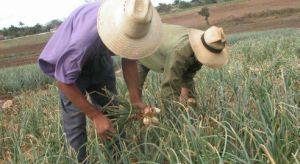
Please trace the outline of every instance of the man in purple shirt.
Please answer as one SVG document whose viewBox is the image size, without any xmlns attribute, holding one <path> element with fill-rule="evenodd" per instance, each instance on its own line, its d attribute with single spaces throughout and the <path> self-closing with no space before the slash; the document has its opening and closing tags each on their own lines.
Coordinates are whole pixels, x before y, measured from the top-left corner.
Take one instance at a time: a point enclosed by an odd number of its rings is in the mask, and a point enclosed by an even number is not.
<svg viewBox="0 0 300 164">
<path fill-rule="evenodd" d="M 94 104 L 103 106 L 111 100 L 105 96 L 104 88 L 116 94 L 116 83 L 112 59 L 111 56 L 119 54 L 122 58 L 122 67 L 125 80 L 133 106 L 139 109 L 144 113 L 151 112 L 151 108 L 143 103 L 140 96 L 138 86 L 138 76 L 136 63 L 136 59 L 142 58 L 148 56 L 158 48 L 161 33 L 159 16 L 149 0 L 132 1 L 122 0 L 110 0 L 103 3 L 93 3 L 84 5 L 76 9 L 60 26 L 50 39 L 38 59 L 38 63 L 42 71 L 46 74 L 56 79 L 59 90 L 62 112 L 64 130 L 68 142 L 75 150 L 78 154 L 77 159 L 81 162 L 86 159 L 86 152 L 85 143 L 87 142 L 86 121 L 86 116 L 94 122 L 97 132 L 101 139 L 105 140 L 111 137 L 110 135 L 115 132 L 111 120 L 104 115 Z M 90 96 L 93 104 L 89 103 L 85 96 L 86 92 Z M 137 22 L 133 19 L 139 19 Z"/>
</svg>

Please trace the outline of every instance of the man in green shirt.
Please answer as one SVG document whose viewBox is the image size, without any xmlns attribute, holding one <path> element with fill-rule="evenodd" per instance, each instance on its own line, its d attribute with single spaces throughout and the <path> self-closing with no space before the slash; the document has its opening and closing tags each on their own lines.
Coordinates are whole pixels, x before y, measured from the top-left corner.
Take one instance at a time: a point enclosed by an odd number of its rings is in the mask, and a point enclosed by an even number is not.
<svg viewBox="0 0 300 164">
<path fill-rule="evenodd" d="M 198 70 L 200 70 L 203 65 L 213 68 L 219 68 L 228 63 L 228 52 L 225 43 L 225 36 L 222 28 L 214 26 L 211 27 L 205 31 L 197 30 L 175 25 L 163 24 L 163 37 L 162 42 L 158 50 L 153 55 L 139 60 L 138 64 L 140 88 L 142 89 L 145 79 L 150 69 L 156 72 L 163 73 L 163 77 L 161 85 L 161 95 L 163 99 L 173 99 L 186 100 L 191 104 L 195 103 L 194 97 L 195 91 L 193 78 Z"/>
</svg>

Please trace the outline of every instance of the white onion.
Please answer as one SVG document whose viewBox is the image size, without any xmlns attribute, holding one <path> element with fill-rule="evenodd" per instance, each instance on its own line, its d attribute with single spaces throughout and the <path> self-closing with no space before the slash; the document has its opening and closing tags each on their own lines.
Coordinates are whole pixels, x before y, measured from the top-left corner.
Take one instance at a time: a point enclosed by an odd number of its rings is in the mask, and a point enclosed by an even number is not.
<svg viewBox="0 0 300 164">
<path fill-rule="evenodd" d="M 151 118 L 149 117 L 144 117 L 143 119 L 143 123 L 146 125 L 150 125 L 151 123 Z"/>
<path fill-rule="evenodd" d="M 158 125 L 159 123 L 159 121 L 157 117 L 144 117 L 143 120 L 144 125 L 148 126 L 151 125 Z"/>
<path fill-rule="evenodd" d="M 159 114 L 161 111 L 162 110 L 156 107 L 153 107 L 155 113 Z"/>
<path fill-rule="evenodd" d="M 159 121 L 157 117 L 152 117 L 151 119 L 151 123 L 156 125 L 159 124 Z"/>
</svg>

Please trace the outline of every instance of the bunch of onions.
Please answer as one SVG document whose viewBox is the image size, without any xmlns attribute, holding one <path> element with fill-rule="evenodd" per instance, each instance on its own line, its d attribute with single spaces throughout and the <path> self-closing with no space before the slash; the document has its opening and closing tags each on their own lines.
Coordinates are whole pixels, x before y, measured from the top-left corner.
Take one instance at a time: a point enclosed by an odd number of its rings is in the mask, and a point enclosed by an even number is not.
<svg viewBox="0 0 300 164">
<path fill-rule="evenodd" d="M 146 113 L 147 114 L 142 113 L 140 110 L 133 108 L 131 104 L 126 100 L 122 98 L 118 97 L 118 105 L 114 106 L 109 106 L 109 105 L 102 107 L 101 108 L 103 113 L 105 113 L 114 123 L 115 124 L 123 126 L 124 125 L 129 122 L 133 120 L 143 120 L 144 125 L 148 126 L 151 125 L 155 125 L 159 124 L 159 121 L 157 117 L 156 116 L 162 111 L 158 108 L 154 107 L 150 107 L 151 109 L 151 111 Z"/>
<path fill-rule="evenodd" d="M 155 116 L 161 112 L 161 110 L 160 109 L 155 107 L 151 107 L 151 109 L 152 109 L 150 113 L 145 115 L 143 119 L 144 126 L 145 124 L 146 126 L 153 125 L 158 125 L 159 123 L 159 121 L 157 117 Z"/>
</svg>

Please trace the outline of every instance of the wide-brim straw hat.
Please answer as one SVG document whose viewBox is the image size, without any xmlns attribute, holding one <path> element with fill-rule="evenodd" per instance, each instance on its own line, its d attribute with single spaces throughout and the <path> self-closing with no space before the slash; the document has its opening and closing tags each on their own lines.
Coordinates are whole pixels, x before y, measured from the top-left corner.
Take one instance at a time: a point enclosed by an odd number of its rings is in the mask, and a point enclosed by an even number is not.
<svg viewBox="0 0 300 164">
<path fill-rule="evenodd" d="M 211 68 L 219 68 L 227 64 L 229 59 L 228 49 L 227 49 L 225 37 L 223 29 L 215 26 L 213 26 L 208 29 L 205 32 L 197 29 L 190 29 L 189 35 L 189 39 L 191 46 L 198 61 L 207 66 Z"/>
<path fill-rule="evenodd" d="M 101 39 L 107 48 L 114 53 L 119 56 L 130 59 L 140 59 L 149 56 L 154 53 L 160 45 L 162 37 L 162 26 L 161 19 L 155 8 L 152 5 L 151 0 L 105 0 L 99 9 L 97 21 L 97 28 Z"/>
</svg>

